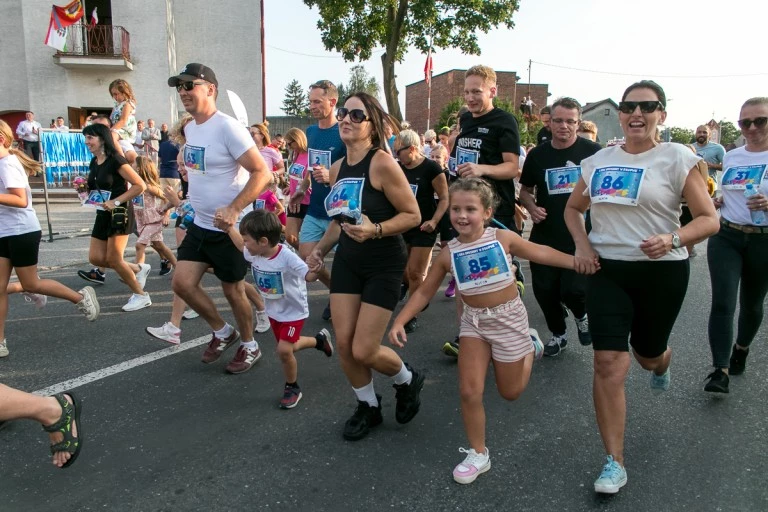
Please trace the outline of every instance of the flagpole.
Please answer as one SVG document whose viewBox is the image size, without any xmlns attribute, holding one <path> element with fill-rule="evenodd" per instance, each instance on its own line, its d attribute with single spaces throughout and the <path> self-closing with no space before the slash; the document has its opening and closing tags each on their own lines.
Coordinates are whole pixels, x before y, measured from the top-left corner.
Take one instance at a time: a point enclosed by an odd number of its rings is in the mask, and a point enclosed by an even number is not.
<svg viewBox="0 0 768 512">
<path fill-rule="evenodd" d="M 432 40 L 430 40 L 430 46 L 428 52 L 428 56 L 427 60 L 429 77 L 425 77 L 427 81 L 428 91 L 428 98 L 427 107 L 428 111 L 426 131 L 430 129 L 431 121 L 431 96 L 432 74 L 433 76 L 431 53 L 432 55 Z"/>
</svg>

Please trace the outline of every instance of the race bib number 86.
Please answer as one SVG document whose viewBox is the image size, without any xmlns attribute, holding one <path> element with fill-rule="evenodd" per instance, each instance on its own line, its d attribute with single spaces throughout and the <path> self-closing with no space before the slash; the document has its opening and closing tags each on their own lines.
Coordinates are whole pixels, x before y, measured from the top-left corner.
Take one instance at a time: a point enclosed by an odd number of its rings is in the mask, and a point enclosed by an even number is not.
<svg viewBox="0 0 768 512">
<path fill-rule="evenodd" d="M 645 169 L 615 166 L 611 167 L 596 168 L 592 176 L 590 186 L 590 198 L 593 203 L 612 203 L 633 206 L 637 206 L 644 175 Z"/>
</svg>

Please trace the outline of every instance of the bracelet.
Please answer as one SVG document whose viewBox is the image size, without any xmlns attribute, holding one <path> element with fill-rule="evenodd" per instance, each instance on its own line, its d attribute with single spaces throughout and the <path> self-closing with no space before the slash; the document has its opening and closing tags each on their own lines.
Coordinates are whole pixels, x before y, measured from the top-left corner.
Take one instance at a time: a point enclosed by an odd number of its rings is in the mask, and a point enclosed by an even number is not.
<svg viewBox="0 0 768 512">
<path fill-rule="evenodd" d="M 375 234 L 373 238 L 376 239 L 381 239 L 382 237 L 382 227 L 380 223 L 375 223 Z"/>
</svg>

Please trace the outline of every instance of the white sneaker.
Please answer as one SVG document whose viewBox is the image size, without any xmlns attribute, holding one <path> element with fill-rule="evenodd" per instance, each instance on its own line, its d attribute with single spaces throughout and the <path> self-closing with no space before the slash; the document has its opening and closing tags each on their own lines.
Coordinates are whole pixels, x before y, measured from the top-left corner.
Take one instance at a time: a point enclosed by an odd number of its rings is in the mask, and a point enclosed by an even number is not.
<svg viewBox="0 0 768 512">
<path fill-rule="evenodd" d="M 22 292 L 25 301 L 29 303 L 34 303 L 37 309 L 43 308 L 47 303 L 47 296 L 28 292 Z"/>
<path fill-rule="evenodd" d="M 100 306 L 93 288 L 89 286 L 87 286 L 78 291 L 84 298 L 76 304 L 78 310 L 84 314 L 89 321 L 93 321 L 97 319 L 100 313 Z"/>
<path fill-rule="evenodd" d="M 198 313 L 192 309 L 188 309 L 183 313 L 182 318 L 185 319 L 193 319 L 199 317 Z"/>
<path fill-rule="evenodd" d="M 158 328 L 150 327 L 146 327 L 146 332 L 152 336 L 176 345 L 180 344 L 180 339 L 181 329 L 176 328 L 171 322 L 166 322 L 163 326 Z"/>
<path fill-rule="evenodd" d="M 488 471 L 491 467 L 488 448 L 486 448 L 485 453 L 478 453 L 473 449 L 467 450 L 461 447 L 458 451 L 468 454 L 463 462 L 456 466 L 453 472 L 454 479 L 457 483 L 464 484 L 469 484 L 475 481 L 478 476 L 483 473 Z"/>
<path fill-rule="evenodd" d="M 122 310 L 127 312 L 136 311 L 148 307 L 152 304 L 150 297 L 148 293 L 142 294 L 133 294 L 129 300 L 122 308 Z"/>
<path fill-rule="evenodd" d="M 140 264 L 140 271 L 136 274 L 136 278 L 138 282 L 142 289 L 144 289 L 146 282 L 148 276 L 151 271 L 151 266 L 148 264 Z"/>
<path fill-rule="evenodd" d="M 9 351 L 7 347 L 7 341 L 8 340 L 4 339 L 0 342 L 0 358 L 9 356 Z"/>
<path fill-rule="evenodd" d="M 256 311 L 256 325 L 254 330 L 258 333 L 264 333 L 270 329 L 270 324 L 268 316 L 266 311 Z"/>
</svg>

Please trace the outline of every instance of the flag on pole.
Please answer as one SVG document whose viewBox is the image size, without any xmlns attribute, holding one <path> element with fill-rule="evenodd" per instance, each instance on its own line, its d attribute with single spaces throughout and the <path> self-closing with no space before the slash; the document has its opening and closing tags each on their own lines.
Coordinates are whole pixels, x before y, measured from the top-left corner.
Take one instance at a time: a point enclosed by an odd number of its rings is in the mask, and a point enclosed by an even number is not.
<svg viewBox="0 0 768 512">
<path fill-rule="evenodd" d="M 74 24 L 82 18 L 84 14 L 83 6 L 80 0 L 75 0 L 63 7 L 53 5 L 47 35 L 44 43 L 60 51 L 66 51 L 66 43 L 67 27 Z"/>
<path fill-rule="evenodd" d="M 89 25 L 91 26 L 89 27 L 93 27 L 98 24 L 97 7 L 94 7 L 93 11 L 92 12 Z"/>
<path fill-rule="evenodd" d="M 428 87 L 431 87 L 431 79 L 433 67 L 432 56 L 432 49 L 430 45 L 428 53 L 426 62 L 424 68 L 425 80 Z"/>
</svg>

